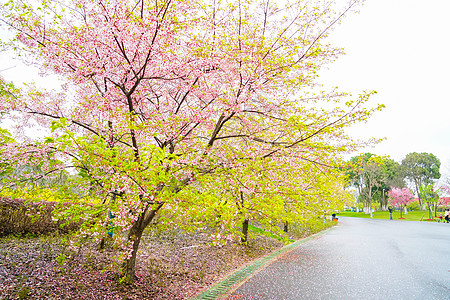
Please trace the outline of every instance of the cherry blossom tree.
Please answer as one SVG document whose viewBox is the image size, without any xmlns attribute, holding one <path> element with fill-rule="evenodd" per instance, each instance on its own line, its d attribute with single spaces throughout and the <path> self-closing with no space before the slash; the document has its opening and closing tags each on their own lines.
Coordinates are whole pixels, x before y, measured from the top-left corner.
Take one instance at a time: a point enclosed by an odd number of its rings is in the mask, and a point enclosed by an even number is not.
<svg viewBox="0 0 450 300">
<path fill-rule="evenodd" d="M 448 206 L 450 203 L 450 197 L 440 197 L 439 200 L 438 205 Z"/>
<path fill-rule="evenodd" d="M 14 168 L 11 164 L 10 162 L 1 160 L 3 161 L 0 161 L 0 178 L 4 178 L 9 174 L 13 172 Z M 14 142 L 14 140 L 11 136 L 11 135 L 7 130 L 0 128 L 0 145 L 2 145 L 2 147 L 7 144 L 10 143 Z M 0 149 L 0 155 L 4 155 L 2 149 Z"/>
<path fill-rule="evenodd" d="M 283 163 L 275 159 L 254 161 L 239 167 L 235 166 L 220 173 L 211 174 L 211 179 L 207 180 L 202 187 L 203 193 L 214 194 L 216 198 L 221 199 L 221 206 L 213 206 L 198 200 L 198 208 L 191 205 L 184 209 L 199 209 L 202 213 L 195 213 L 179 212 L 178 215 L 190 215 L 197 219 L 190 222 L 199 222 L 198 218 L 205 222 L 204 216 L 211 220 L 216 220 L 224 214 L 225 209 L 230 217 L 221 225 L 226 227 L 226 235 L 238 228 L 242 228 L 241 232 L 242 242 L 248 242 L 248 224 L 254 222 L 275 234 L 286 237 L 279 226 L 280 222 L 284 224 L 286 229 L 288 223 L 303 223 L 311 219 L 315 219 L 325 213 L 329 213 L 342 207 L 342 202 L 348 198 L 348 194 L 343 189 L 344 185 L 342 175 L 337 168 L 323 166 L 323 172 L 317 172 L 318 165 L 311 162 L 305 162 L 294 165 L 292 160 L 288 163 Z M 210 207 L 213 211 L 207 212 Z M 205 202 L 211 199 L 205 198 Z"/>
<path fill-rule="evenodd" d="M 440 205 L 446 205 L 450 202 L 449 197 L 444 197 L 447 196 L 450 194 L 450 186 L 446 184 L 442 184 L 438 189 L 440 194 L 442 195 L 440 202 L 441 202 Z"/>
<path fill-rule="evenodd" d="M 401 217 L 399 218 L 402 218 L 402 209 L 407 206 L 406 205 L 414 200 L 414 196 L 408 188 L 391 188 L 391 189 L 387 194 L 389 198 L 389 200 L 392 205 L 400 207 Z"/>
<path fill-rule="evenodd" d="M 124 281 L 133 281 L 138 248 L 144 230 L 162 209 L 174 212 L 185 208 L 196 217 L 201 213 L 198 203 L 205 203 L 204 212 L 216 211 L 224 223 L 238 215 L 244 220 L 258 215 L 264 219 L 273 212 L 278 215 L 288 198 L 302 199 L 309 184 L 339 164 L 341 154 L 364 144 L 345 135 L 345 128 L 365 120 L 382 106 L 367 107 L 370 92 L 354 97 L 336 90 L 321 92 L 316 83 L 317 71 L 321 66 L 334 60 L 342 51 L 322 42 L 331 29 L 359 1 L 351 1 L 343 11 L 335 11 L 329 1 L 306 2 L 242 1 L 216 2 L 184 1 L 104 0 L 22 1 L 11 0 L 1 7 L 1 21 L 16 34 L 12 43 L 24 60 L 40 66 L 42 72 L 58 74 L 63 83 L 60 90 L 48 91 L 29 85 L 2 93 L 0 108 L 18 121 L 21 128 L 38 125 L 51 128 L 51 135 L 41 142 L 22 138 L 23 143 L 12 143 L 4 147 L 5 159 L 41 162 L 41 176 L 51 176 L 57 170 L 72 168 L 78 173 L 78 188 L 95 193 L 97 201 L 83 195 L 74 200 L 76 209 L 64 214 L 85 221 L 80 234 L 100 239 L 105 236 L 110 222 L 108 215 L 114 215 L 115 233 L 125 233 L 112 236 L 124 252 L 122 271 Z M 321 206 L 322 201 L 311 194 L 301 207 Z M 279 197 L 279 193 L 294 185 L 294 196 Z M 225 209 L 233 204 L 237 209 Z"/>
</svg>

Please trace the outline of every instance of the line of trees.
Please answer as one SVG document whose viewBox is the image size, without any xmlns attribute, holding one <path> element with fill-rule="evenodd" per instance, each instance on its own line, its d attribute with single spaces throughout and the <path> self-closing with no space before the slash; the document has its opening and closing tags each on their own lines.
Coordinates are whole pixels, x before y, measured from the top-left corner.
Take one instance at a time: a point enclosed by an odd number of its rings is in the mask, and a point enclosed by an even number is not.
<svg viewBox="0 0 450 300">
<path fill-rule="evenodd" d="M 419 205 L 422 206 L 424 203 L 435 208 L 440 202 L 438 194 L 438 188 L 434 188 L 435 183 L 441 176 L 439 171 L 440 167 L 440 160 L 434 155 L 430 153 L 418 153 L 414 152 L 409 154 L 399 163 L 385 156 L 380 156 L 369 153 L 365 153 L 350 159 L 347 163 L 346 170 L 348 186 L 351 186 L 356 189 L 359 201 L 362 202 L 367 209 L 371 208 L 374 201 L 378 202 L 383 210 L 387 209 L 389 196 L 388 193 L 394 189 L 398 192 L 408 186 L 414 191 L 418 198 Z"/>
</svg>

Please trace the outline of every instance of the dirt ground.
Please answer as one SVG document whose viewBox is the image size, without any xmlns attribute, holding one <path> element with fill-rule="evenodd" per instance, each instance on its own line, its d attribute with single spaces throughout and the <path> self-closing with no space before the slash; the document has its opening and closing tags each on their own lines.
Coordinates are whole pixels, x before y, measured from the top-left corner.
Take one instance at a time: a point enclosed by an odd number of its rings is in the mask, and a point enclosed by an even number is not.
<svg viewBox="0 0 450 300">
<path fill-rule="evenodd" d="M 132 285 L 118 284 L 117 275 L 110 266 L 113 252 L 109 251 L 99 252 L 95 250 L 84 249 L 75 254 L 67 255 L 66 260 L 61 260 L 62 254 L 68 253 L 60 237 L 8 237 L 0 239 L 0 299 L 188 299 L 247 263 L 265 255 L 283 246 L 282 242 L 266 237 L 252 238 L 247 246 L 236 243 L 230 243 L 224 246 L 210 246 L 210 241 L 207 235 L 170 233 L 172 234 L 150 233 L 142 239 L 137 265 L 137 281 Z"/>
</svg>

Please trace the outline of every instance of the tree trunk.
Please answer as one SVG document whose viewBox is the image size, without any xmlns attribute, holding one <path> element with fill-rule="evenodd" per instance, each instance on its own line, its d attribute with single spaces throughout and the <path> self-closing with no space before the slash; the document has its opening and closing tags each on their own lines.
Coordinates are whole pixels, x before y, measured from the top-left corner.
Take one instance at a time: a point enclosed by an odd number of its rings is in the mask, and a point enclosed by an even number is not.
<svg viewBox="0 0 450 300">
<path fill-rule="evenodd" d="M 132 243 L 132 250 L 130 255 L 126 257 L 123 263 L 122 270 L 122 280 L 126 283 L 133 283 L 135 279 L 135 269 L 137 253 L 143 232 L 153 219 L 158 211 L 160 210 L 164 203 L 162 202 L 155 209 L 149 210 L 145 209 L 139 216 L 139 217 L 133 224 L 128 234 L 127 241 L 128 243 Z"/>
<path fill-rule="evenodd" d="M 247 219 L 245 219 L 243 223 L 242 232 L 241 242 L 243 243 L 247 243 L 248 241 L 248 232 L 249 220 Z"/>
<path fill-rule="evenodd" d="M 122 279 L 123 279 L 125 283 L 133 283 L 135 280 L 135 274 L 136 258 L 143 231 L 145 229 L 137 228 L 133 226 L 129 233 L 128 237 L 128 241 L 133 243 L 132 247 L 132 251 L 130 256 L 126 258 L 123 264 L 123 275 Z"/>
<path fill-rule="evenodd" d="M 105 237 L 102 237 L 102 238 L 99 245 L 99 249 L 100 251 L 104 250 L 105 246 Z"/>
<path fill-rule="evenodd" d="M 288 231 L 288 221 L 285 221 L 284 224 L 284 226 L 283 230 L 286 234 Z"/>
<path fill-rule="evenodd" d="M 414 180 L 415 187 L 418 198 L 419 205 L 422 206 L 423 204 L 421 197 L 422 199 L 422 197 L 420 193 L 419 188 L 420 184 L 416 181 L 418 180 Z"/>
</svg>

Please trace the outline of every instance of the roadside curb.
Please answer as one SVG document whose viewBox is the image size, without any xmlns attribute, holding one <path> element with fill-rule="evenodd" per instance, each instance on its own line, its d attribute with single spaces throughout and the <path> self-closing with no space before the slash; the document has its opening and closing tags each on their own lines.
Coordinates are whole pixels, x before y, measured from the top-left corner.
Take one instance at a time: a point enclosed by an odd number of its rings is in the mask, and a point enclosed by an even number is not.
<svg viewBox="0 0 450 300">
<path fill-rule="evenodd" d="M 276 250 L 260 259 L 247 265 L 233 273 L 223 280 L 215 284 L 211 287 L 198 295 L 190 299 L 193 300 L 209 300 L 218 299 L 233 290 L 233 288 L 243 282 L 255 273 L 259 271 L 274 261 L 277 257 L 298 247 L 304 243 L 327 233 L 338 226 L 332 226 L 332 227 L 285 246 L 280 249 Z"/>
</svg>

